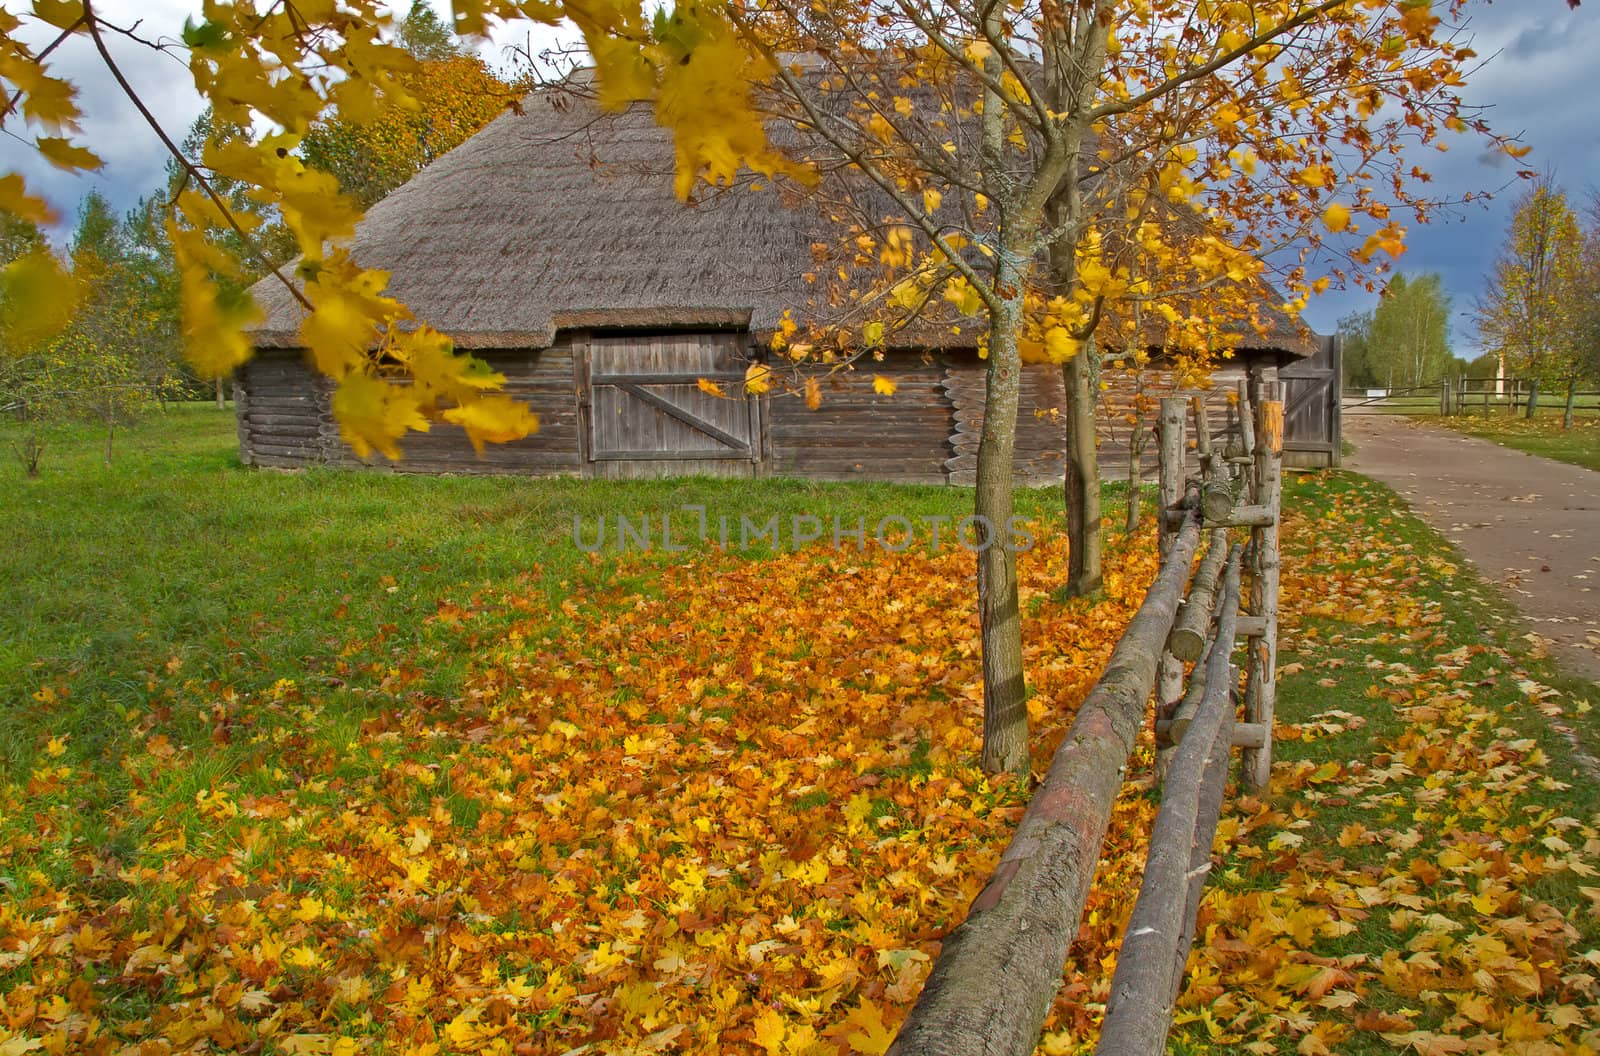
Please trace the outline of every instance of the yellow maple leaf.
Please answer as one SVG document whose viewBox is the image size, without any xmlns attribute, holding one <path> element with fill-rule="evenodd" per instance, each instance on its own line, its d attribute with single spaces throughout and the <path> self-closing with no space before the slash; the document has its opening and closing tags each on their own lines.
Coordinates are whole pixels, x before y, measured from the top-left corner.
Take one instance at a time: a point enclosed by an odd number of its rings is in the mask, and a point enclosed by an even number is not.
<svg viewBox="0 0 1600 1056">
<path fill-rule="evenodd" d="M 769 392 L 772 384 L 772 371 L 768 365 L 760 363 L 753 363 L 747 369 L 744 381 L 746 392 L 752 394 L 763 394 Z"/>
<path fill-rule="evenodd" d="M 757 1011 L 752 1024 L 756 1042 L 771 1056 L 781 1056 L 786 1029 L 783 1019 L 777 1011 L 768 1007 L 763 1007 Z"/>
<path fill-rule="evenodd" d="M 485 443 L 506 443 L 524 438 L 538 429 L 538 418 L 526 405 L 506 395 L 496 394 L 478 398 L 443 413 L 444 420 L 462 427 L 477 452 L 481 454 Z"/>
<path fill-rule="evenodd" d="M 804 390 L 805 405 L 811 410 L 815 410 L 819 408 L 822 402 L 822 392 L 820 383 L 814 375 L 806 378 Z"/>
<path fill-rule="evenodd" d="M 53 165 L 66 171 L 97 170 L 103 166 L 103 161 L 90 150 L 75 145 L 65 138 L 41 136 L 36 138 L 35 143 L 41 154 Z"/>
<path fill-rule="evenodd" d="M 892 395 L 897 391 L 897 384 L 891 379 L 882 375 L 874 375 L 873 388 L 876 393 L 887 396 Z"/>
<path fill-rule="evenodd" d="M 870 1000 L 863 998 L 859 1006 L 846 1017 L 845 1024 L 860 1028 L 845 1036 L 853 1051 L 878 1056 L 888 1051 L 895 1035 L 884 1024 L 881 1011 Z"/>
<path fill-rule="evenodd" d="M 0 344 L 15 350 L 25 350 L 51 338 L 65 326 L 78 303 L 79 291 L 77 284 L 48 249 L 39 248 L 18 258 L 0 269 Z"/>
<path fill-rule="evenodd" d="M 21 219 L 40 225 L 54 224 L 59 217 L 44 200 L 29 195 L 22 177 L 16 173 L 8 173 L 0 177 L 0 211 L 8 212 Z"/>
<path fill-rule="evenodd" d="M 712 396 L 719 398 L 726 398 L 726 395 L 720 385 L 709 379 L 705 378 L 697 379 L 697 386 L 699 390 Z"/>
<path fill-rule="evenodd" d="M 366 457 L 375 449 L 393 461 L 401 458 L 397 442 L 408 430 L 427 431 L 430 423 L 421 413 L 415 394 L 406 387 L 397 386 L 361 373 L 352 373 L 344 378 L 331 399 L 332 410 L 343 437 L 359 457 Z"/>
<path fill-rule="evenodd" d="M 1336 233 L 1344 231 L 1348 228 L 1351 216 L 1350 211 L 1345 205 L 1335 203 L 1330 205 L 1324 213 L 1323 220 L 1329 230 Z"/>
</svg>

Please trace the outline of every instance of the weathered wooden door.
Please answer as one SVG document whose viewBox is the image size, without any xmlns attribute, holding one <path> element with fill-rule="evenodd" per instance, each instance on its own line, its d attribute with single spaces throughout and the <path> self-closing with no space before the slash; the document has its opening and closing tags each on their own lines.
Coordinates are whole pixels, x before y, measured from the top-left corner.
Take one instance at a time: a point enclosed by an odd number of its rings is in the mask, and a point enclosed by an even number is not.
<svg viewBox="0 0 1600 1056">
<path fill-rule="evenodd" d="M 744 396 L 745 334 L 733 332 L 710 333 L 662 333 L 624 336 L 596 335 L 589 339 L 587 385 L 588 457 L 593 475 L 608 477 L 650 477 L 690 474 L 753 476 L 760 452 L 759 403 Z M 716 383 L 725 395 L 720 397 L 700 387 L 702 378 Z"/>
<path fill-rule="evenodd" d="M 1316 355 L 1281 368 L 1278 375 L 1285 388 L 1285 429 L 1284 466 L 1300 468 L 1314 468 L 1338 466 L 1341 460 L 1342 431 L 1341 406 L 1342 337 L 1332 336 L 1322 338 L 1322 347 Z"/>
</svg>

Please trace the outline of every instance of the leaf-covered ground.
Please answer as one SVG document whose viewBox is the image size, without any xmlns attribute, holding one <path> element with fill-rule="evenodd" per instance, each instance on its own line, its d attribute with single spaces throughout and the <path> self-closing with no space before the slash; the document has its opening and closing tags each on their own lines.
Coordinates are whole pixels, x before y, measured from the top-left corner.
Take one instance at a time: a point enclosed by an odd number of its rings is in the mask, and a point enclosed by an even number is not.
<svg viewBox="0 0 1600 1056">
<path fill-rule="evenodd" d="M 0 1053 L 250 1051 L 295 1053 L 879 1052 L 1003 846 L 1025 797 L 973 768 L 979 697 L 970 556 L 955 550 L 601 556 L 559 568 L 548 540 L 521 570 L 446 588 L 383 576 L 302 626 L 287 678 L 229 680 L 221 657 L 189 654 L 93 683 L 112 712 L 83 744 L 84 680 L 47 662 L 10 728 L 34 737 L 0 787 Z M 1596 1049 L 1597 789 L 1539 710 L 1579 723 L 1591 697 L 1554 681 L 1497 626 L 1502 611 L 1383 490 L 1347 477 L 1293 485 L 1280 758 L 1271 795 L 1231 803 L 1173 1047 L 1183 1050 L 1562 1053 Z M 1050 536 L 1023 564 L 1037 763 L 1047 758 L 1154 570 L 1148 530 L 1118 548 L 1105 600 L 1062 606 L 1050 596 L 1065 576 L 1063 544 Z M 1144 749 L 1114 821 L 1098 885 L 1042 1049 L 1074 1053 L 1092 1044 L 1152 810 Z M 221 634 L 241 658 L 273 628 L 259 616 Z M 341 477 L 271 485 L 343 489 Z M 430 488 L 413 480 L 350 487 Z"/>
<path fill-rule="evenodd" d="M 0 909 L 0 960 L 9 1030 L 62 1052 L 143 1042 L 140 1052 L 265 1044 L 278 1051 L 564 1051 L 586 1044 L 609 1050 L 877 1051 L 919 987 L 941 934 L 956 923 L 995 859 L 1023 800 L 1013 786 L 992 787 L 973 766 L 980 696 L 967 553 L 837 554 L 821 549 L 762 561 L 706 556 L 640 582 L 637 562 L 619 557 L 594 591 L 554 600 L 521 584 L 442 602 L 430 620 L 477 657 L 459 700 L 405 694 L 431 657 L 415 650 L 383 672 L 342 672 L 243 698 L 196 685 L 132 723 L 136 745 L 121 762 L 133 790 L 100 847 L 75 843 L 80 773 L 49 760 L 5 791 L 12 893 Z M 1153 568 L 1148 546 L 1127 555 L 1101 604 L 1067 611 L 1044 596 L 1065 578 L 1063 547 L 1055 541 L 1032 556 L 1027 596 L 1036 718 L 1049 742 L 1093 679 Z M 182 747 L 160 732 L 168 707 L 203 710 L 216 745 L 251 746 L 243 761 L 218 770 L 208 742 Z M 364 673 L 396 700 L 359 723 L 339 698 Z M 1116 840 L 1133 842 L 1148 805 L 1130 799 Z M 1072 1004 L 1067 1018 L 1086 1026 L 1089 1010 Z"/>
<path fill-rule="evenodd" d="M 1600 1041 L 1600 950 L 1596 950 L 1600 899 L 1599 775 L 1580 764 L 1555 726 L 1590 723 L 1596 688 L 1561 681 L 1535 660 L 1501 604 L 1414 517 L 1396 511 L 1393 493 L 1361 478 L 1344 477 L 1320 487 L 1299 486 L 1285 572 L 1284 718 L 1270 798 L 1236 800 L 1218 838 L 1224 864 L 1202 914 L 1204 940 L 1180 1017 L 1194 1043 L 1276 1052 L 1292 1044 L 1301 1054 L 1360 1051 L 1571 1053 L 1596 1051 Z"/>
</svg>

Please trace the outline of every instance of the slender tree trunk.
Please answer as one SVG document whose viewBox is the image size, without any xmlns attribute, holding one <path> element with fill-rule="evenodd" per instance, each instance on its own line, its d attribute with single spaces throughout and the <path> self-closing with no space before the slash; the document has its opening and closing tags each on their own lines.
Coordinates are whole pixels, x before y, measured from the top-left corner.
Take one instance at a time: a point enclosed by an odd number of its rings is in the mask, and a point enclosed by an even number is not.
<svg viewBox="0 0 1600 1056">
<path fill-rule="evenodd" d="M 222 377 L 218 376 L 215 380 L 215 406 L 220 410 L 225 408 L 224 381 Z"/>
<path fill-rule="evenodd" d="M 1098 351 L 1092 335 L 1063 367 L 1067 420 L 1067 433 L 1063 488 L 1069 543 L 1068 596 L 1095 594 L 1102 584 L 1101 480 L 1095 441 Z M 1042 50 L 1049 107 L 1059 113 L 1081 113 L 1088 109 L 1104 64 L 1109 22 L 1102 11 L 1081 6 L 1077 17 L 1064 16 L 1052 22 Z M 1077 178 L 1082 139 L 1071 139 L 1067 176 L 1046 207 L 1047 224 L 1058 235 L 1048 248 L 1051 286 L 1059 293 L 1068 294 L 1076 283 L 1076 254 L 1084 208 Z"/>
<path fill-rule="evenodd" d="M 974 511 L 979 531 L 978 578 L 984 696 L 982 767 L 986 773 L 1026 773 L 1030 764 L 1016 559 L 1010 536 L 1016 420 L 1020 387 L 1021 362 L 1017 344 L 1022 309 L 1020 292 L 994 314 L 987 365 L 986 400 L 979 447 Z M 996 288 L 1021 290 L 1015 266 L 1000 263 Z"/>
<path fill-rule="evenodd" d="M 1068 581 L 1065 589 L 1069 596 L 1087 596 L 1099 591 L 1103 583 L 1100 471 L 1096 447 L 1095 390 L 1092 359 L 1099 354 L 1092 336 L 1062 368 L 1067 397 L 1067 446 L 1064 476 L 1064 495 L 1069 543 Z"/>
<path fill-rule="evenodd" d="M 1137 529 L 1141 505 L 1143 436 L 1143 417 L 1136 406 L 1135 415 L 1137 420 L 1134 425 L 1129 440 L 1129 462 L 1127 476 L 1127 499 L 1124 523 L 1125 532 L 1131 535 Z"/>
<path fill-rule="evenodd" d="M 1575 375 L 1569 378 L 1563 415 L 1563 430 L 1571 430 L 1573 422 L 1577 379 Z"/>
</svg>

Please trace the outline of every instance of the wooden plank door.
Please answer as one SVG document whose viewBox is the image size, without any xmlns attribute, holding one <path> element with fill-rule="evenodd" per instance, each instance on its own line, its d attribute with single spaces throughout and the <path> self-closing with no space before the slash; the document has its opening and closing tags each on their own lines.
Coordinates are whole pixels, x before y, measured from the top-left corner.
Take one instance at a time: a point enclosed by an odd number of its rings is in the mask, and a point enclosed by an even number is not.
<svg viewBox="0 0 1600 1056">
<path fill-rule="evenodd" d="M 625 336 L 595 335 L 588 341 L 589 457 L 595 475 L 605 477 L 648 477 L 697 474 L 727 476 L 752 476 L 760 454 L 758 404 L 744 394 L 745 334 L 730 332 L 709 333 L 663 333 Z M 715 382 L 726 395 L 719 397 L 700 388 L 701 378 Z"/>
<path fill-rule="evenodd" d="M 1318 354 L 1308 359 L 1287 365 L 1278 372 L 1285 389 L 1285 465 L 1300 468 L 1339 466 L 1341 451 L 1340 391 L 1341 337 L 1323 338 L 1323 345 Z"/>
</svg>

